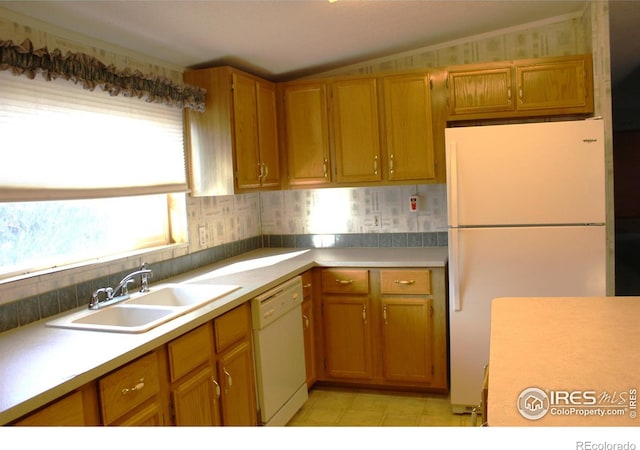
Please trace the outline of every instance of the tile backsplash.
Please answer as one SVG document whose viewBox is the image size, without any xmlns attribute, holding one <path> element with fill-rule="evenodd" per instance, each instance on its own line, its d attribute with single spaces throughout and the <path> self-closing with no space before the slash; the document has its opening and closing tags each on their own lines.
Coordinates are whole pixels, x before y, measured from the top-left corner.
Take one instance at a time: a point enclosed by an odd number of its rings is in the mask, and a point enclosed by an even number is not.
<svg viewBox="0 0 640 450">
<path fill-rule="evenodd" d="M 116 284 L 127 273 L 138 268 L 143 257 L 148 262 L 154 273 L 153 283 L 233 256 L 264 247 L 315 248 L 324 247 L 427 247 L 447 245 L 446 185 L 423 185 L 276 191 L 217 197 L 187 198 L 189 245 L 167 250 L 144 256 L 136 256 L 77 270 L 34 277 L 15 287 L 0 286 L 0 332 L 19 327 L 87 304 L 91 293 L 97 288 Z M 417 197 L 417 211 L 411 211 L 409 207 L 411 196 Z M 200 241 L 200 228 L 204 228 L 205 239 L 204 246 Z"/>
</svg>

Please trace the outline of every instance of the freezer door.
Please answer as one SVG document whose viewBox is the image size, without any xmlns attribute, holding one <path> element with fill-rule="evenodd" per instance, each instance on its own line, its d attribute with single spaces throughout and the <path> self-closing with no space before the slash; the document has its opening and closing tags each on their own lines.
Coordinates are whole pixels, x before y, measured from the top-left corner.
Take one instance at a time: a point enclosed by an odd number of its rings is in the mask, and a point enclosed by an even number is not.
<svg viewBox="0 0 640 450">
<path fill-rule="evenodd" d="M 490 317 L 491 301 L 496 297 L 565 296 L 606 296 L 606 255 L 605 226 L 578 227 L 568 226 L 563 227 L 526 227 L 451 229 L 449 234 L 450 307 L 451 401 L 455 412 L 466 412 L 465 407 L 478 405 L 480 401 L 484 366 L 489 362 Z"/>
<path fill-rule="evenodd" d="M 538 123 L 491 126 L 446 128 L 447 183 L 449 226 L 544 224 L 580 224 L 605 222 L 605 186 L 604 133 L 602 120 Z"/>
</svg>

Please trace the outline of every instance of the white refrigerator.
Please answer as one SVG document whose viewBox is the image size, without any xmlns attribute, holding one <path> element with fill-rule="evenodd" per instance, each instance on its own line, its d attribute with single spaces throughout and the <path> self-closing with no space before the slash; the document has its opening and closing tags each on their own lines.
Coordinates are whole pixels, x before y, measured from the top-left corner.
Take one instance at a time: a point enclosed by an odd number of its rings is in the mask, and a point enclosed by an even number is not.
<svg viewBox="0 0 640 450">
<path fill-rule="evenodd" d="M 492 299 L 499 297 L 558 296 L 606 296 L 606 257 L 604 131 L 602 120 L 588 120 L 447 128 L 445 132 L 446 144 L 449 266 L 450 395 L 453 413 L 465 413 L 480 404 L 484 370 L 489 361 L 490 313 Z"/>
</svg>

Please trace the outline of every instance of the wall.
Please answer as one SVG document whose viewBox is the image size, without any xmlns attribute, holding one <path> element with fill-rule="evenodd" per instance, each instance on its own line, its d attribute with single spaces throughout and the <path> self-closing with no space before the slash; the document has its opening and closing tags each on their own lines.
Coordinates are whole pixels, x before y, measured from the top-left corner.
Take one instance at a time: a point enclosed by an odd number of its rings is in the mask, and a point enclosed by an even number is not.
<svg viewBox="0 0 640 450">
<path fill-rule="evenodd" d="M 189 244 L 156 251 L 46 274 L 20 283 L 10 283 L 0 286 L 0 332 L 36 321 L 87 303 L 91 292 L 99 287 L 116 284 L 123 274 L 140 265 L 143 259 L 150 263 L 155 275 L 153 282 L 263 246 L 421 246 L 446 245 L 446 201 L 444 185 L 419 185 L 400 187 L 332 189 L 273 192 L 211 198 L 192 198 L 188 199 Z M 390 71 L 509 59 L 575 54 L 593 51 L 596 74 L 596 108 L 599 114 L 610 118 L 610 87 L 607 83 L 608 57 L 607 2 L 591 2 L 584 14 L 545 21 L 394 55 L 343 68 L 325 75 Z M 14 14 L 0 8 L 0 38 L 21 42 L 26 38 L 31 39 L 36 47 L 46 45 L 50 48 L 85 52 L 118 67 L 128 67 L 178 80 L 183 70 L 103 42 L 98 42 Z M 415 193 L 419 194 L 420 204 L 418 213 L 407 212 L 407 196 Z M 207 242 L 201 247 L 199 240 L 199 229 L 205 227 Z M 334 211 L 344 211 L 345 215 L 340 221 Z"/>
</svg>

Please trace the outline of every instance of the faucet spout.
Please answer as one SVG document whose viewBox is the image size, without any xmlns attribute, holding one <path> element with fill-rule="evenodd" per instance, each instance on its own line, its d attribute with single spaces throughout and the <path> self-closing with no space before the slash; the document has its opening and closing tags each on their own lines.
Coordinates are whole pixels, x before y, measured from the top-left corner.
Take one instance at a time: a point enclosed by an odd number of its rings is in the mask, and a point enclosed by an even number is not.
<svg viewBox="0 0 640 450">
<path fill-rule="evenodd" d="M 140 292 L 148 292 L 149 288 L 149 279 L 152 278 L 153 274 L 152 270 L 147 268 L 146 262 L 139 269 L 127 275 L 123 278 L 115 289 L 110 287 L 97 289 L 93 294 L 89 305 L 89 309 L 98 309 L 105 306 L 128 299 L 129 295 L 128 285 L 134 282 L 135 277 L 140 275 L 141 283 Z M 104 294 L 104 299 L 100 299 L 100 294 Z"/>
<path fill-rule="evenodd" d="M 140 269 L 129 274 L 125 276 L 114 290 L 113 295 L 117 297 L 119 292 L 121 296 L 129 296 L 128 285 L 133 282 L 135 277 L 140 276 L 141 278 L 141 283 L 140 292 L 148 292 L 149 279 L 152 278 L 153 274 L 152 270 L 147 268 L 146 263 L 143 263 Z"/>
</svg>

